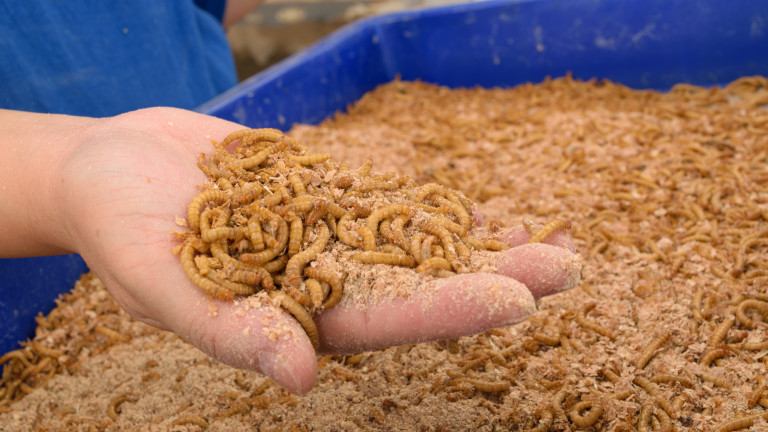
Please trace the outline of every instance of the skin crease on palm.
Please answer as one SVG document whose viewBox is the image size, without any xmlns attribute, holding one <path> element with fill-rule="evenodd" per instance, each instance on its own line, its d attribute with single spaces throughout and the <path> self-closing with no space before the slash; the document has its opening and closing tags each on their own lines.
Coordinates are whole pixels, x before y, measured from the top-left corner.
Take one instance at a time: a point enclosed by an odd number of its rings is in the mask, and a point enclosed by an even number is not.
<svg viewBox="0 0 768 432">
<path fill-rule="evenodd" d="M 79 252 L 122 307 L 135 317 L 154 326 L 174 332 L 214 358 L 232 366 L 259 371 L 293 393 L 302 394 L 311 390 L 317 375 L 316 354 L 300 325 L 290 315 L 271 305 L 243 310 L 243 306 L 208 298 L 186 278 L 178 257 L 170 252 L 179 243 L 171 233 L 180 229 L 175 218 L 186 215 L 187 204 L 207 180 L 196 164 L 200 154 L 212 151 L 211 139 L 219 140 L 243 126 L 184 110 L 153 108 L 95 121 L 78 134 L 78 144 L 61 160 L 54 194 L 61 200 L 59 220 L 63 250 Z M 389 346 L 470 335 L 524 320 L 536 311 L 535 299 L 569 289 L 579 282 L 581 261 L 566 235 L 558 231 L 543 244 L 525 244 L 529 235 L 520 227 L 513 227 L 502 237 L 512 248 L 499 254 L 498 274 L 467 274 L 450 277 L 430 299 L 414 296 L 381 301 L 364 310 L 343 302 L 315 317 L 321 337 L 319 353 L 349 353 Z M 291 337 L 270 338 L 269 328 L 290 329 Z"/>
</svg>

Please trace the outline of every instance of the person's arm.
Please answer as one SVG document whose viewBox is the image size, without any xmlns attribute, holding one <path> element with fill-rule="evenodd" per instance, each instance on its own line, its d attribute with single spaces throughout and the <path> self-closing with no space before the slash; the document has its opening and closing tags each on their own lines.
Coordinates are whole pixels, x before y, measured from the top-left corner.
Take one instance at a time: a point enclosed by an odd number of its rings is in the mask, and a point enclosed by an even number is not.
<svg viewBox="0 0 768 432">
<path fill-rule="evenodd" d="M 90 118 L 0 110 L 0 258 L 51 255 L 73 252 L 68 241 L 66 224 L 62 217 L 57 187 L 65 180 L 59 174 L 63 163 L 97 120 Z"/>
</svg>

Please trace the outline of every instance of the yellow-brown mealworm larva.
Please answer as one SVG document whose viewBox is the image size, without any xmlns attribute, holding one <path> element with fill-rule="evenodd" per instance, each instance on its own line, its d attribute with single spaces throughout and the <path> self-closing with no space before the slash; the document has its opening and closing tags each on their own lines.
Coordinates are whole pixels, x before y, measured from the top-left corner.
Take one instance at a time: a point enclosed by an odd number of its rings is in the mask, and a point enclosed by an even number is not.
<svg viewBox="0 0 768 432">
<path fill-rule="evenodd" d="M 743 417 L 728 421 L 717 426 L 714 431 L 717 432 L 732 432 L 737 430 L 749 428 L 759 419 L 768 420 L 768 411 L 764 411 L 759 413 L 745 416 Z"/>
<path fill-rule="evenodd" d="M 236 295 L 249 295 L 254 293 L 255 291 L 254 287 L 240 283 L 235 282 L 225 279 L 219 277 L 214 271 L 208 273 L 205 277 L 217 284 L 227 289 Z M 260 278 L 256 277 L 260 280 Z"/>
<path fill-rule="evenodd" d="M 524 228 L 529 235 L 533 236 L 538 229 L 537 225 L 531 220 L 526 218 L 522 220 L 522 224 Z"/>
<path fill-rule="evenodd" d="M 232 162 L 240 168 L 243 169 L 250 169 L 258 166 L 268 158 L 271 154 L 275 152 L 276 148 L 272 146 L 267 148 L 250 157 L 241 159 L 237 159 Z"/>
<path fill-rule="evenodd" d="M 245 253 L 241 254 L 238 258 L 242 263 L 255 266 L 268 262 L 272 260 L 279 255 L 280 252 L 276 249 L 266 249 L 259 252 L 253 253 Z"/>
<path fill-rule="evenodd" d="M 286 293 L 298 303 L 302 306 L 307 307 L 312 305 L 312 300 L 309 295 L 301 291 L 294 287 L 288 286 L 282 287 L 282 292 Z"/>
<path fill-rule="evenodd" d="M 240 258 L 244 261 L 240 261 L 231 257 L 226 250 L 226 240 L 220 240 L 210 244 L 210 249 L 213 256 L 219 260 L 222 264 L 226 266 L 228 265 L 235 269 L 240 269 L 255 272 L 260 278 L 260 282 L 262 287 L 267 290 L 274 290 L 274 283 L 270 274 L 263 268 L 257 265 L 252 265 L 246 262 L 244 258 L 247 254 L 241 254 Z M 256 255 L 273 252 L 273 251 L 269 249 L 252 255 Z"/>
<path fill-rule="evenodd" d="M 399 247 L 395 245 L 390 243 L 387 243 L 378 248 L 381 252 L 389 253 L 402 254 L 407 254 L 404 250 Z"/>
<path fill-rule="evenodd" d="M 433 235 L 427 235 L 421 245 L 420 252 L 420 262 L 429 259 L 432 255 L 432 250 L 433 244 L 436 239 Z"/>
<path fill-rule="evenodd" d="M 425 260 L 415 269 L 419 273 L 423 273 L 434 274 L 437 270 L 441 269 L 450 271 L 451 267 L 450 263 L 445 259 L 441 257 L 436 256 Z"/>
<path fill-rule="evenodd" d="M 209 425 L 207 421 L 203 418 L 198 415 L 187 413 L 189 414 L 184 414 L 174 419 L 171 423 L 172 426 L 179 426 L 189 424 L 193 424 L 203 429 L 207 429 Z"/>
<path fill-rule="evenodd" d="M 689 378 L 678 375 L 660 373 L 653 376 L 648 380 L 654 383 L 662 383 L 677 382 L 685 387 L 690 388 L 694 388 L 694 383 Z"/>
<path fill-rule="evenodd" d="M 290 230 L 288 248 L 288 256 L 292 257 L 298 253 L 300 249 L 303 236 L 303 224 L 301 218 L 295 215 L 291 214 L 290 225 Z"/>
<path fill-rule="evenodd" d="M 572 422 L 579 427 L 590 427 L 597 423 L 604 410 L 598 401 L 581 401 L 575 404 L 574 404 L 570 411 L 570 417 Z M 582 415 L 581 413 L 586 410 L 589 410 L 588 414 Z"/>
<path fill-rule="evenodd" d="M 697 375 L 704 381 L 710 382 L 716 386 L 726 389 L 730 389 L 734 386 L 727 380 L 719 376 L 703 372 L 699 372 L 695 375 Z"/>
<path fill-rule="evenodd" d="M 33 377 L 39 374 L 43 370 L 47 367 L 53 363 L 51 357 L 44 357 L 40 362 L 35 365 L 32 365 L 26 368 L 22 373 L 19 379 L 23 382 L 26 378 L 31 376 Z"/>
<path fill-rule="evenodd" d="M 634 394 L 634 393 L 631 389 L 627 389 L 627 390 L 620 391 L 612 394 L 609 396 L 613 399 L 620 400 L 625 400 Z"/>
<path fill-rule="evenodd" d="M 728 354 L 730 350 L 721 348 L 714 349 L 710 349 L 700 360 L 700 364 L 706 367 L 710 366 L 712 362 Z"/>
<path fill-rule="evenodd" d="M 708 347 L 713 348 L 718 346 L 725 338 L 730 328 L 734 325 L 736 320 L 733 316 L 729 316 L 715 328 L 710 338 L 708 345 Z"/>
<path fill-rule="evenodd" d="M 339 220 L 337 226 L 337 235 L 340 241 L 352 247 L 357 248 L 362 247 L 362 242 L 355 237 L 349 232 L 348 223 L 355 218 L 353 213 L 345 213 Z"/>
<path fill-rule="evenodd" d="M 492 393 L 496 393 L 505 391 L 509 389 L 511 385 L 509 381 L 491 381 L 479 379 L 471 378 L 463 378 L 464 381 L 470 384 L 477 390 L 483 392 Z"/>
<path fill-rule="evenodd" d="M 691 308 L 692 314 L 695 320 L 700 323 L 704 322 L 704 318 L 701 313 L 701 302 L 703 298 L 704 290 L 700 288 L 694 293 L 691 303 Z"/>
<path fill-rule="evenodd" d="M 751 309 L 760 312 L 766 322 L 768 322 L 768 302 L 752 299 L 747 299 L 739 303 L 735 313 L 736 317 L 743 326 L 750 328 L 757 328 L 757 322 L 751 319 L 746 315 L 746 311 Z"/>
<path fill-rule="evenodd" d="M 419 233 L 414 234 L 410 241 L 410 244 L 408 250 L 412 256 L 416 259 L 416 261 L 420 263 L 422 261 L 421 254 L 421 245 L 426 235 L 422 232 L 417 232 Z"/>
<path fill-rule="evenodd" d="M 352 255 L 352 258 L 360 262 L 367 264 L 382 264 L 412 267 L 416 267 L 416 262 L 412 256 L 392 253 L 376 252 L 361 252 Z"/>
<path fill-rule="evenodd" d="M 368 251 L 376 251 L 376 239 L 374 235 L 371 231 L 367 226 L 360 225 L 357 230 L 361 236 L 363 240 L 363 250 Z"/>
<path fill-rule="evenodd" d="M 545 432 L 549 431 L 554 419 L 554 414 L 552 408 L 545 408 L 541 413 L 538 421 L 535 427 L 528 429 L 524 432 Z"/>
<path fill-rule="evenodd" d="M 442 206 L 446 206 L 450 208 L 457 219 L 459 223 L 463 228 L 463 231 L 458 235 L 464 236 L 471 226 L 471 217 L 467 211 L 459 202 L 438 196 L 434 198 L 436 203 Z"/>
<path fill-rule="evenodd" d="M 292 172 L 288 177 L 290 183 L 295 195 L 300 196 L 306 194 L 306 189 L 304 184 L 301 178 L 298 173 Z"/>
<path fill-rule="evenodd" d="M 114 421 L 118 421 L 118 416 L 121 410 L 121 405 L 126 402 L 134 402 L 138 400 L 137 398 L 126 395 L 121 395 L 112 399 L 107 408 L 107 415 Z"/>
<path fill-rule="evenodd" d="M 663 334 L 653 340 L 647 347 L 643 352 L 637 361 L 636 366 L 636 370 L 643 370 L 648 363 L 655 354 L 656 350 L 660 348 L 669 338 L 670 334 L 667 330 Z"/>
<path fill-rule="evenodd" d="M 294 317 L 304 329 L 312 344 L 315 349 L 318 349 L 319 345 L 319 338 L 317 328 L 309 312 L 292 298 L 284 293 L 279 291 L 274 291 L 269 293 L 270 298 Z"/>
<path fill-rule="evenodd" d="M 282 139 L 286 138 L 284 134 L 278 129 L 266 128 L 262 128 L 258 129 L 245 129 L 239 130 L 228 135 L 221 143 L 217 144 L 217 147 L 224 147 L 233 142 L 247 137 L 253 141 L 259 142 L 264 141 L 275 143 L 280 141 Z"/>
<path fill-rule="evenodd" d="M 392 204 L 373 211 L 366 219 L 366 225 L 373 235 L 376 236 L 378 232 L 378 226 L 381 220 L 398 215 L 412 215 L 414 210 L 404 204 Z"/>
<path fill-rule="evenodd" d="M 638 376 L 632 381 L 636 384 L 645 390 L 650 396 L 654 398 L 664 411 L 672 418 L 677 418 L 675 411 L 673 407 L 670 402 L 663 397 L 660 393 L 657 386 L 645 377 Z"/>
<path fill-rule="evenodd" d="M 399 246 L 404 249 L 408 248 L 408 243 L 405 234 L 403 230 L 405 225 L 410 219 L 412 215 L 398 215 L 393 221 L 390 226 L 391 230 L 391 235 L 389 239 L 391 242 Z"/>
<path fill-rule="evenodd" d="M 327 153 L 321 153 L 299 156 L 289 153 L 285 153 L 286 157 L 291 160 L 302 165 L 313 165 L 322 163 L 331 158 L 331 155 Z"/>
<path fill-rule="evenodd" d="M 51 357 L 55 359 L 65 354 L 64 350 L 55 349 L 46 347 L 39 342 L 34 340 L 30 342 L 30 346 L 38 353 L 43 356 Z M 2 364 L 1 360 L 0 364 Z"/>
<path fill-rule="evenodd" d="M 365 179 L 357 185 L 353 187 L 353 191 L 354 190 L 361 193 L 365 193 L 373 191 L 377 191 L 394 190 L 398 189 L 401 185 L 394 181 L 375 179 L 377 178 L 371 178 L 369 179 Z"/>
<path fill-rule="evenodd" d="M 248 233 L 253 249 L 257 252 L 263 251 L 265 248 L 265 244 L 264 244 L 261 226 L 261 217 L 257 214 L 253 214 L 249 219 L 247 223 Z"/>
<path fill-rule="evenodd" d="M 317 237 L 313 243 L 306 249 L 292 256 L 289 260 L 286 266 L 286 281 L 289 286 L 297 287 L 301 282 L 301 276 L 302 270 L 307 263 L 312 260 L 324 250 L 330 238 L 330 231 L 326 223 L 322 222 L 319 226 Z"/>
<path fill-rule="evenodd" d="M 328 309 L 334 306 L 340 302 L 343 294 L 343 285 L 341 280 L 339 277 L 329 270 L 316 267 L 307 267 L 304 272 L 307 277 L 316 279 L 329 285 L 330 285 L 330 294 L 328 294 L 326 299 L 322 305 L 322 309 Z"/>
<path fill-rule="evenodd" d="M 386 218 L 380 222 L 379 227 L 380 235 L 386 239 L 392 237 L 391 222 L 392 224 L 393 219 L 391 216 L 390 218 Z"/>
<path fill-rule="evenodd" d="M 460 241 L 455 243 L 455 246 L 457 254 L 460 259 L 467 260 L 471 257 L 471 251 L 467 245 L 462 241 Z"/>
<path fill-rule="evenodd" d="M 615 333 L 599 324 L 587 319 L 587 315 L 590 311 L 596 307 L 596 303 L 590 303 L 579 310 L 575 318 L 576 322 L 583 327 L 590 329 L 601 335 L 609 338 L 610 339 L 615 339 L 616 337 Z"/>
<path fill-rule="evenodd" d="M 93 329 L 95 332 L 107 337 L 111 341 L 115 343 L 121 342 L 126 343 L 131 340 L 131 336 L 127 334 L 120 333 L 114 330 L 97 323 Z"/>
<path fill-rule="evenodd" d="M 601 370 L 604 376 L 609 380 L 614 383 L 618 382 L 620 378 L 618 374 L 612 370 L 607 368 L 605 368 Z"/>
<path fill-rule="evenodd" d="M 317 221 L 324 218 L 328 214 L 329 208 L 329 201 L 325 199 L 316 200 L 314 205 L 307 215 L 304 222 L 308 226 L 314 225 Z"/>
<path fill-rule="evenodd" d="M 187 215 L 188 222 L 191 229 L 195 230 L 199 229 L 201 207 L 208 202 L 214 202 L 220 204 L 225 204 L 229 198 L 229 194 L 223 191 L 209 190 L 200 193 L 193 198 L 188 206 Z"/>
<path fill-rule="evenodd" d="M 559 331 L 553 334 L 548 333 L 543 331 L 536 331 L 530 336 L 536 341 L 549 346 L 556 346 L 560 344 L 561 339 L 561 335 Z"/>
<path fill-rule="evenodd" d="M 305 195 L 293 198 L 289 203 L 287 207 L 288 211 L 300 214 L 306 213 L 313 209 L 317 198 L 311 195 Z"/>
<path fill-rule="evenodd" d="M 544 241 L 557 231 L 562 230 L 566 230 L 570 229 L 570 223 L 559 219 L 556 219 L 546 224 L 536 231 L 529 239 L 528 243 L 540 243 Z"/>
<path fill-rule="evenodd" d="M 768 385 L 768 381 L 762 375 L 758 375 L 758 385 L 755 389 L 750 395 L 748 399 L 747 406 L 750 409 L 754 407 L 758 402 L 761 398 L 762 395 L 765 391 Z"/>
<path fill-rule="evenodd" d="M 321 284 L 318 280 L 313 278 L 308 278 L 310 279 L 305 280 L 305 285 L 310 295 L 311 302 L 313 307 L 316 308 L 320 307 L 323 303 L 324 295 L 323 289 Z"/>
<path fill-rule="evenodd" d="M 450 262 L 454 269 L 458 270 L 456 265 L 457 255 L 453 240 L 450 232 L 444 227 L 438 224 L 434 223 L 436 218 L 430 218 L 427 222 L 422 224 L 420 228 L 431 234 L 436 235 L 440 240 L 445 254 L 445 258 Z"/>
</svg>

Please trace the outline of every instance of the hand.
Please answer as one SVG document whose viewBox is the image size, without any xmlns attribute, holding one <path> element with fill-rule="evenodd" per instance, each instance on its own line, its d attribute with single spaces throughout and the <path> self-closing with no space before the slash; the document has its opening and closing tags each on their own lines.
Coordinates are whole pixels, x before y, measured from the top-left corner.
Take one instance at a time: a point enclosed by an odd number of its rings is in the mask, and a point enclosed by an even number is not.
<svg viewBox="0 0 768 432">
<path fill-rule="evenodd" d="M 81 254 L 95 274 L 104 282 L 119 304 L 135 317 L 154 326 L 174 332 L 213 357 L 232 366 L 261 372 L 293 393 L 309 392 L 317 375 L 316 354 L 300 325 L 292 317 L 269 304 L 249 309 L 240 304 L 210 299 L 189 281 L 172 249 L 179 243 L 171 233 L 182 229 L 174 221 L 186 215 L 187 204 L 207 180 L 196 164 L 200 154 L 212 151 L 211 139 L 220 139 L 242 126 L 192 112 L 170 109 L 146 109 L 99 121 L 61 165 L 59 193 L 69 248 Z M 528 235 L 519 227 L 506 232 L 505 241 L 515 247 L 499 255 L 498 274 L 464 274 L 447 279 L 435 295 L 388 299 L 361 311 L 345 302 L 316 316 L 321 338 L 320 353 L 356 352 L 391 345 L 458 337 L 522 321 L 536 310 L 535 299 L 570 288 L 578 282 L 581 264 L 569 240 L 561 232 L 551 237 L 548 244 L 524 244 Z"/>
</svg>

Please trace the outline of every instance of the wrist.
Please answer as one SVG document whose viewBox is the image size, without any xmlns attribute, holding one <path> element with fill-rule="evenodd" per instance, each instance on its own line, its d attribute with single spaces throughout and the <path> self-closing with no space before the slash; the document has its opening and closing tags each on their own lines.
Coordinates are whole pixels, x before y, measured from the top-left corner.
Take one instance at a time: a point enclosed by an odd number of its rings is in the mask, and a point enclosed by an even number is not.
<svg viewBox="0 0 768 432">
<path fill-rule="evenodd" d="M 62 208 L 61 189 L 67 180 L 62 174 L 62 168 L 65 162 L 77 148 L 89 131 L 100 120 L 91 118 L 0 110 L 0 150 L 3 155 L 0 161 L 0 257 L 16 257 L 50 255 L 75 252 L 66 219 L 68 212 Z"/>
</svg>

